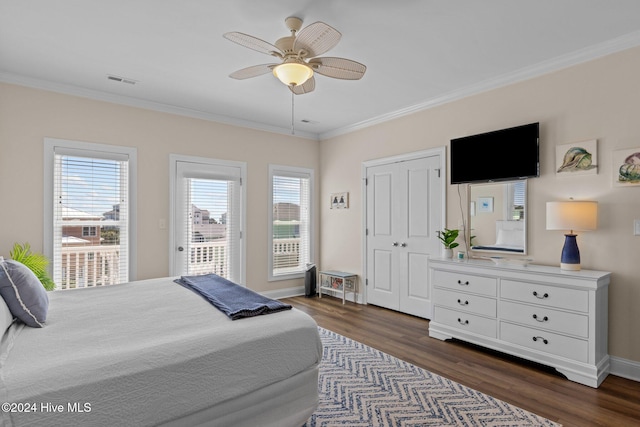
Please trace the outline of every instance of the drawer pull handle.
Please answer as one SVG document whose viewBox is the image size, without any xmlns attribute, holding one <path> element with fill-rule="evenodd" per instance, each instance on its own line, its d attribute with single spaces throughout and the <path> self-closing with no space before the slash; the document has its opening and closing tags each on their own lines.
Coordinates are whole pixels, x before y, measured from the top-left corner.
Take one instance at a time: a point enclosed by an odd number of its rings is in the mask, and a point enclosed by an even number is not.
<svg viewBox="0 0 640 427">
<path fill-rule="evenodd" d="M 462 324 L 463 325 L 467 325 L 470 323 L 468 322 L 470 321 L 466 320 L 463 322 L 459 317 L 458 319 L 458 323 Z"/>
<path fill-rule="evenodd" d="M 457 283 L 462 286 L 468 286 L 469 284 L 469 282 L 467 281 L 463 282 L 460 280 L 459 279 Z"/>
<path fill-rule="evenodd" d="M 461 299 L 459 299 L 457 300 L 458 304 L 459 304 L 463 306 L 465 306 L 469 304 L 469 302 L 467 301 L 462 302 Z"/>
<path fill-rule="evenodd" d="M 533 319 L 534 319 L 539 322 L 547 322 L 549 320 L 547 316 L 545 316 L 541 319 L 535 314 L 533 314 Z"/>
<path fill-rule="evenodd" d="M 533 291 L 533 294 L 536 298 L 541 299 L 545 299 L 549 297 L 549 295 L 548 293 L 544 293 L 541 297 L 536 291 Z"/>
<path fill-rule="evenodd" d="M 533 339 L 534 342 L 537 342 L 538 340 L 542 340 L 542 341 L 545 345 L 548 344 L 548 340 L 542 337 L 538 336 L 534 336 Z"/>
</svg>

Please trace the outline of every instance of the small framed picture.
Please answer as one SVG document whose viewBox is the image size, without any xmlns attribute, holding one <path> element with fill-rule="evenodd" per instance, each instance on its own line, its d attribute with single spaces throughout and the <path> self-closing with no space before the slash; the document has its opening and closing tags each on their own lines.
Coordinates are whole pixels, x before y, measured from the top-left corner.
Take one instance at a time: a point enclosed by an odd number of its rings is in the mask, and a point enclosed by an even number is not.
<svg viewBox="0 0 640 427">
<path fill-rule="evenodd" d="M 480 213 L 488 213 L 493 212 L 493 197 L 479 197 L 478 200 L 477 212 Z"/>
<path fill-rule="evenodd" d="M 597 174 L 598 170 L 597 144 L 597 140 L 590 140 L 575 143 L 560 145 L 556 146 L 556 174 L 564 176 L 572 176 L 588 174 Z"/>
<path fill-rule="evenodd" d="M 615 186 L 623 187 L 628 186 L 636 186 L 640 185 L 640 147 L 636 148 L 626 149 L 613 151 L 613 168 L 612 168 L 614 183 Z"/>
<path fill-rule="evenodd" d="M 349 209 L 349 192 L 343 192 L 341 193 L 332 193 L 330 201 L 330 209 Z"/>
</svg>

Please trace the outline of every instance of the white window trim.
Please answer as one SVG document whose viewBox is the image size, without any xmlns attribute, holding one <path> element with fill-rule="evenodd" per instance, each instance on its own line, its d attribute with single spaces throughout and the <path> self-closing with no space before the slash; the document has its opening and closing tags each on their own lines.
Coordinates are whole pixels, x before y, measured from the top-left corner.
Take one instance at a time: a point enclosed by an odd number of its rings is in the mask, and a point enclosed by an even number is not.
<svg viewBox="0 0 640 427">
<path fill-rule="evenodd" d="M 314 170 L 309 168 L 308 168 L 269 164 L 268 194 L 268 249 L 268 281 L 279 281 L 300 278 L 305 276 L 304 272 L 293 273 L 274 276 L 273 273 L 273 183 L 273 177 L 279 172 L 298 174 L 305 177 L 309 176 L 309 209 L 310 213 L 309 226 L 309 252 L 310 262 L 314 263 L 315 234 L 314 185 Z"/>
<path fill-rule="evenodd" d="M 128 244 L 129 258 L 129 281 L 137 280 L 137 241 L 136 237 L 137 223 L 137 149 L 132 147 L 118 146 L 52 138 L 44 138 L 44 248 L 43 252 L 49 259 L 53 259 L 53 230 L 54 182 L 53 178 L 55 157 L 55 148 L 61 148 L 70 152 L 75 151 L 79 156 L 121 158 L 124 154 L 128 159 L 129 171 L 129 229 L 130 236 Z"/>
<path fill-rule="evenodd" d="M 175 154 L 170 154 L 169 159 L 170 182 L 169 241 L 169 252 L 170 274 L 172 276 L 176 275 L 175 259 L 176 253 L 176 243 L 175 234 L 176 230 L 175 197 L 176 190 L 178 183 L 178 162 L 186 162 L 210 166 L 235 167 L 240 169 L 241 181 L 241 203 L 243 212 L 241 214 L 241 230 L 240 249 L 242 261 L 240 269 L 240 280 L 238 284 L 245 285 L 246 275 L 246 235 L 245 237 L 247 211 L 246 210 L 246 185 L 247 166 L 246 162 L 241 162 Z"/>
</svg>

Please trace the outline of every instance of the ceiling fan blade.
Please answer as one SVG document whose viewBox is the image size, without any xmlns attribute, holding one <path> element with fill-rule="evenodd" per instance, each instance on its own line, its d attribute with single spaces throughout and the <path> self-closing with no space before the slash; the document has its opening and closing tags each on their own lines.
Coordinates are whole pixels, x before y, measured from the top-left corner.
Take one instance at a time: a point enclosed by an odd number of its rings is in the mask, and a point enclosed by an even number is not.
<svg viewBox="0 0 640 427">
<path fill-rule="evenodd" d="M 246 47 L 259 52 L 278 57 L 282 58 L 282 54 L 280 50 L 275 46 L 265 41 L 250 35 L 238 32 L 230 32 L 223 34 L 223 37 L 242 46 Z"/>
<path fill-rule="evenodd" d="M 301 48 L 308 52 L 306 56 L 308 58 L 314 57 L 323 54 L 335 46 L 339 41 L 341 37 L 341 33 L 337 30 L 325 23 L 321 22 L 315 22 L 302 29 L 297 35 L 293 47 L 294 51 L 298 52 Z"/>
<path fill-rule="evenodd" d="M 273 68 L 279 64 L 261 64 L 241 69 L 234 72 L 229 75 L 229 77 L 240 80 L 246 79 L 258 76 L 272 72 Z"/>
<path fill-rule="evenodd" d="M 305 94 L 311 92 L 315 89 L 315 80 L 313 76 L 309 79 L 303 84 L 299 86 L 289 86 L 290 90 L 295 94 L 298 95 Z"/>
<path fill-rule="evenodd" d="M 316 72 L 325 76 L 339 79 L 350 80 L 357 80 L 363 77 L 366 70 L 366 66 L 358 62 L 343 58 L 333 57 L 322 57 L 320 58 L 313 58 L 308 61 L 308 65 Z"/>
</svg>

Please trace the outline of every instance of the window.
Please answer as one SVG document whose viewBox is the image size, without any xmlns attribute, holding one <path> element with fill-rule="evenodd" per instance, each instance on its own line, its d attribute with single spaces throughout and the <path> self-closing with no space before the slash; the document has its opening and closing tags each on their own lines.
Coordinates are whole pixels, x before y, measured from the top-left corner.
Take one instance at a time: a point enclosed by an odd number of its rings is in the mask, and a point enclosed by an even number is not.
<svg viewBox="0 0 640 427">
<path fill-rule="evenodd" d="M 94 227 L 83 227 L 82 231 L 82 235 L 85 237 L 95 237 L 97 234 L 97 227 L 93 226 Z"/>
<path fill-rule="evenodd" d="M 299 277 L 303 276 L 308 264 L 313 261 L 313 234 L 312 207 L 313 171 L 309 169 L 270 165 L 269 172 L 270 197 L 269 216 L 269 239 L 270 243 L 269 270 L 269 280 L 279 280 Z"/>
<path fill-rule="evenodd" d="M 132 280 L 135 276 L 134 265 L 131 261 L 135 255 L 135 247 L 129 236 L 134 235 L 135 215 L 136 150 L 131 148 L 53 139 L 46 138 L 45 143 L 45 252 L 51 261 L 53 278 L 57 289 L 68 289 L 116 284 Z"/>
<path fill-rule="evenodd" d="M 508 184 L 508 195 L 507 202 L 508 216 L 504 217 L 513 220 L 524 220 L 525 204 L 525 198 L 526 180 L 521 180 Z"/>
</svg>

